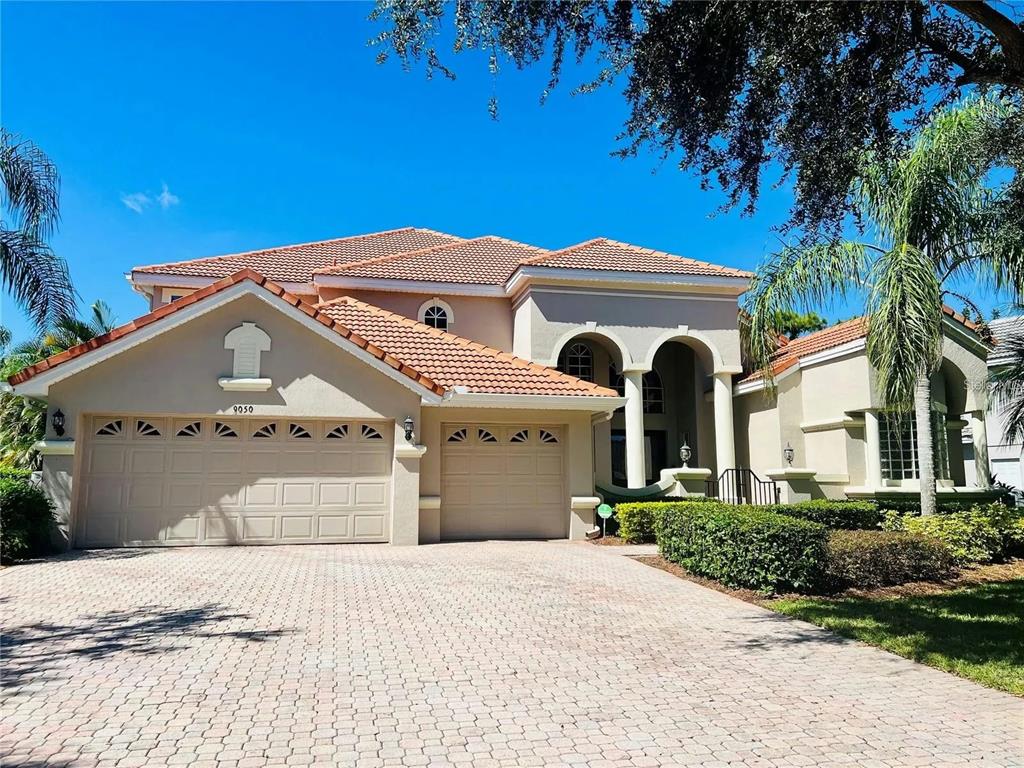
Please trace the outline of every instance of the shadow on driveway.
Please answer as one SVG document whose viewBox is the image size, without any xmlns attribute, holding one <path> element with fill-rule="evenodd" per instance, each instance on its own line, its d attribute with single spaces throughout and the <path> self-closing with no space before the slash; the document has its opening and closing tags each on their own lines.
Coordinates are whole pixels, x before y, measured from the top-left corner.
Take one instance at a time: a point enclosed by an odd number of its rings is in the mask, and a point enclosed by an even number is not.
<svg viewBox="0 0 1024 768">
<path fill-rule="evenodd" d="M 42 622 L 4 628 L 0 640 L 0 651 L 4 669 L 0 686 L 17 694 L 17 689 L 51 680 L 62 667 L 70 673 L 75 660 L 89 661 L 119 654 L 137 654 L 146 655 L 186 650 L 194 639 L 223 638 L 256 643 L 269 641 L 294 631 L 289 629 L 253 630 L 223 629 L 224 623 L 246 621 L 250 614 L 226 611 L 215 603 L 186 609 L 170 609 L 160 606 L 142 606 L 128 611 L 115 611 L 85 617 L 73 624 Z"/>
</svg>

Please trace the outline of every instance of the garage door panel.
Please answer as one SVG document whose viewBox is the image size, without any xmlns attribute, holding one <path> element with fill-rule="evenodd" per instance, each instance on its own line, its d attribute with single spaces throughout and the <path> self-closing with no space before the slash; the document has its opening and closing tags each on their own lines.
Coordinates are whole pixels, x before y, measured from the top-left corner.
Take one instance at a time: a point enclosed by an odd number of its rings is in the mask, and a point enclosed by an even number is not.
<svg viewBox="0 0 1024 768">
<path fill-rule="evenodd" d="M 353 516 L 353 532 L 356 539 L 377 539 L 386 536 L 385 516 L 382 514 L 374 515 L 358 514 Z"/>
<path fill-rule="evenodd" d="M 281 518 L 281 539 L 312 539 L 314 530 L 313 519 L 312 515 L 304 516 L 287 516 Z"/>
<path fill-rule="evenodd" d="M 319 537 L 330 539 L 344 539 L 351 537 L 350 526 L 350 515 L 324 515 L 322 514 L 317 517 L 318 528 L 317 532 Z"/>
<path fill-rule="evenodd" d="M 188 516 L 177 518 L 166 518 L 165 535 L 166 542 L 179 544 L 188 543 L 198 543 L 200 539 L 201 520 L 200 516 Z"/>
<path fill-rule="evenodd" d="M 354 502 L 357 507 L 376 506 L 381 506 L 385 503 L 386 497 L 386 483 L 382 480 L 373 482 L 356 482 L 354 485 Z"/>
<path fill-rule="evenodd" d="M 129 485 L 127 497 L 127 505 L 129 510 L 141 508 L 161 508 L 164 504 L 163 492 L 165 485 L 162 478 L 151 478 L 147 479 L 136 479 Z"/>
<path fill-rule="evenodd" d="M 314 451 L 298 451 L 291 449 L 280 454 L 281 462 L 281 471 L 287 473 L 312 474 L 317 463 L 316 454 Z"/>
<path fill-rule="evenodd" d="M 442 433 L 447 438 L 442 447 L 441 539 L 538 538 L 560 538 L 567 535 L 569 510 L 564 471 L 565 467 L 563 429 L 559 426 L 533 425 L 493 427 L 492 425 L 444 425 Z"/>
<path fill-rule="evenodd" d="M 171 456 L 170 461 L 170 471 L 175 474 L 194 473 L 202 473 L 207 469 L 204 462 L 204 452 L 200 449 L 182 449 L 172 448 L 170 452 Z"/>
<path fill-rule="evenodd" d="M 151 474 L 162 473 L 166 470 L 165 464 L 166 456 L 165 451 L 162 447 L 152 448 L 144 448 L 132 447 L 129 453 L 129 471 L 133 473 Z"/>
<path fill-rule="evenodd" d="M 222 473 L 239 474 L 242 472 L 243 456 L 239 448 L 233 449 L 218 449 L 210 451 L 207 455 L 207 471 L 211 473 Z"/>
<path fill-rule="evenodd" d="M 247 541 L 263 539 L 266 540 L 273 540 L 276 536 L 276 527 L 277 517 L 270 515 L 263 516 L 247 515 L 241 519 L 242 527 L 242 540 Z"/>
<path fill-rule="evenodd" d="M 80 479 L 75 541 L 82 546 L 213 544 L 336 541 L 387 541 L 389 525 L 393 425 L 345 421 L 317 422 L 259 418 L 225 420 L 221 417 L 177 418 L 134 416 L 90 416 L 92 431 L 84 441 L 83 475 Z"/>
<path fill-rule="evenodd" d="M 312 479 L 307 480 L 294 482 L 285 482 L 282 486 L 282 504 L 285 508 L 296 507 L 313 507 L 315 496 L 315 488 L 316 482 Z"/>
<path fill-rule="evenodd" d="M 121 529 L 121 516 L 91 515 L 84 524 L 84 540 L 87 546 L 111 546 L 119 544 L 122 540 Z"/>
<path fill-rule="evenodd" d="M 212 541 L 228 541 L 233 542 L 239 540 L 239 517 L 218 515 L 212 516 L 209 515 L 205 517 L 205 539 Z"/>
<path fill-rule="evenodd" d="M 87 466 L 87 471 L 91 473 L 124 473 L 126 465 L 127 447 L 122 445 L 112 445 L 98 444 L 93 447 Z"/>
</svg>

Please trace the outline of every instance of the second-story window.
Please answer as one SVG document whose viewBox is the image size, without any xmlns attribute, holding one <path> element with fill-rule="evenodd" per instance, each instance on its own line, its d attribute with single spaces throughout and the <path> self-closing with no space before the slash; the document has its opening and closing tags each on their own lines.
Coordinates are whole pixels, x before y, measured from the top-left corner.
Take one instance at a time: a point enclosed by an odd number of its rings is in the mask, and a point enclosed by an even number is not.
<svg viewBox="0 0 1024 768">
<path fill-rule="evenodd" d="M 435 304 L 427 308 L 424 313 L 424 323 L 428 326 L 442 330 L 447 330 L 449 321 L 447 311 L 442 307 Z"/>
<path fill-rule="evenodd" d="M 563 372 L 589 382 L 594 382 L 593 352 L 589 346 L 580 342 L 576 342 L 563 349 L 562 353 L 560 354 L 558 368 Z"/>
</svg>

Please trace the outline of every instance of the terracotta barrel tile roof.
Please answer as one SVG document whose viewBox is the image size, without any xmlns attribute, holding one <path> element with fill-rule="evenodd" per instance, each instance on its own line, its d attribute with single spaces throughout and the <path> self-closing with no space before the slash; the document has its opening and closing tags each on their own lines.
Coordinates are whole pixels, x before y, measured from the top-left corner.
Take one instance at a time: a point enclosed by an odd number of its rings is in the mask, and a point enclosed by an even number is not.
<svg viewBox="0 0 1024 768">
<path fill-rule="evenodd" d="M 461 238 L 425 229 L 408 227 L 389 231 L 252 251 L 178 262 L 137 267 L 132 272 L 147 274 L 165 274 L 217 278 L 229 276 L 248 267 L 273 280 L 284 282 L 309 282 L 316 270 L 353 261 L 358 261 L 441 245 L 460 242 Z"/>
<path fill-rule="evenodd" d="M 549 252 L 535 247 L 494 236 L 486 236 L 416 251 L 343 264 L 321 270 L 319 274 L 365 278 L 411 280 L 466 284 L 503 285 L 523 261 Z"/>
<path fill-rule="evenodd" d="M 752 273 L 615 241 L 604 238 L 599 238 L 528 260 L 524 264 L 544 267 L 689 275 L 746 278 L 752 277 Z"/>
<path fill-rule="evenodd" d="M 810 355 L 828 350 L 867 336 L 868 326 L 867 318 L 863 316 L 848 320 L 793 340 L 781 338 L 779 348 L 773 356 L 771 363 L 773 375 L 777 375 L 792 366 L 799 360 Z M 943 313 L 972 332 L 978 333 L 979 327 L 974 323 L 945 304 L 942 309 Z M 740 380 L 744 381 L 755 380 L 762 377 L 763 371 L 753 371 Z"/>
<path fill-rule="evenodd" d="M 434 328 L 348 297 L 317 305 L 318 309 L 447 388 L 466 387 L 469 392 L 495 394 L 582 395 L 616 397 L 617 393 L 613 390 L 590 383 L 469 340 Z"/>
<path fill-rule="evenodd" d="M 136 319 L 105 334 L 26 368 L 9 379 L 10 385 L 22 384 L 37 375 L 113 342 L 150 324 L 245 281 L 250 281 L 279 297 L 400 373 L 438 395 L 443 395 L 455 387 L 465 387 L 469 392 L 515 394 L 616 396 L 615 392 L 416 322 L 348 298 L 313 307 L 251 269 L 243 269 Z"/>
</svg>

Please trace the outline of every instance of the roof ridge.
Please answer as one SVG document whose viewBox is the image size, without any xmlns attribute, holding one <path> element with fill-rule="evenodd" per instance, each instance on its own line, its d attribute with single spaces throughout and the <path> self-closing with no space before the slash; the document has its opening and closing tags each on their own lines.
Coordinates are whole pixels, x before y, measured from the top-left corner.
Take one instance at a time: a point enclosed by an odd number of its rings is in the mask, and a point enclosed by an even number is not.
<svg viewBox="0 0 1024 768">
<path fill-rule="evenodd" d="M 270 252 L 283 251 L 341 242 L 356 241 L 404 232 L 417 231 L 428 232 L 432 234 L 455 238 L 459 241 L 465 240 L 458 236 L 431 230 L 410 226 L 406 226 L 382 231 L 324 239 L 256 249 L 191 259 L 186 259 L 155 264 L 149 264 L 138 267 L 133 267 L 132 271 L 153 269 L 188 264 L 200 264 L 218 261 L 224 259 L 243 257 Z"/>
<path fill-rule="evenodd" d="M 353 261 L 321 268 L 312 272 L 314 276 L 318 274 L 338 274 L 352 268 L 365 266 L 370 264 L 385 263 L 402 258 L 416 256 L 479 241 L 487 236 L 461 239 L 453 243 L 445 243 L 418 249 Z"/>
<path fill-rule="evenodd" d="M 531 265 L 541 263 L 546 260 L 601 242 L 607 242 L 609 238 L 603 237 L 598 237 L 559 249 L 549 251 L 544 255 L 525 260 L 520 263 L 523 265 Z"/>
<path fill-rule="evenodd" d="M 605 238 L 606 243 L 620 246 L 649 255 L 662 256 L 673 259 L 676 259 L 695 264 L 729 270 L 744 272 L 747 270 L 740 270 L 736 267 L 732 267 L 677 254 L 671 253 L 661 250 Z"/>
<path fill-rule="evenodd" d="M 542 373 L 553 379 L 564 381 L 566 378 L 581 382 L 589 391 L 604 390 L 615 393 L 612 389 L 601 386 L 525 359 L 512 354 L 425 324 L 350 296 L 344 296 L 315 306 L 324 306 L 334 303 L 346 303 L 364 308 L 373 313 L 396 321 L 403 325 L 425 331 L 440 338 L 445 338 L 466 348 L 487 353 L 494 357 L 526 369 Z"/>
</svg>

